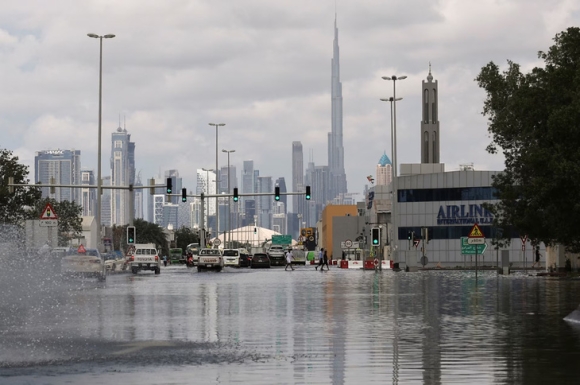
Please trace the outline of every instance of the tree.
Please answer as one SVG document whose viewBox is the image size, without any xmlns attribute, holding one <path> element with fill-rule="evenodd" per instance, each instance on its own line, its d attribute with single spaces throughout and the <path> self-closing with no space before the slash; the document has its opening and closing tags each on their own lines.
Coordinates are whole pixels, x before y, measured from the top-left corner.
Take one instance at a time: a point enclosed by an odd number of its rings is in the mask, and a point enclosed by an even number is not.
<svg viewBox="0 0 580 385">
<path fill-rule="evenodd" d="M 505 171 L 493 178 L 493 185 L 497 190 L 498 203 L 489 207 L 496 217 L 496 226 L 505 230 L 511 226 L 522 235 L 527 234 L 528 238 L 540 240 L 547 244 L 560 243 L 572 250 L 580 250 L 580 238 L 578 231 L 580 220 L 580 202 L 577 197 L 580 188 L 580 29 L 575 27 L 557 34 L 554 39 L 555 43 L 546 53 L 540 51 L 538 55 L 545 63 L 543 68 L 537 67 L 523 75 L 518 64 L 508 60 L 508 69 L 502 73 L 497 65 L 492 62 L 483 67 L 476 80 L 487 93 L 482 115 L 487 116 L 492 141 L 486 149 L 493 154 L 501 149 L 505 157 Z M 504 237 L 510 235 L 511 231 L 504 231 Z"/>
<path fill-rule="evenodd" d="M 59 246 L 68 246 L 71 240 L 80 237 L 82 234 L 82 207 L 73 202 L 67 201 L 63 201 L 59 202 L 51 198 L 46 198 L 37 200 L 32 209 L 28 214 L 28 219 L 39 219 L 48 202 L 52 206 L 58 217 L 58 242 Z"/>
<path fill-rule="evenodd" d="M 155 244 L 162 256 L 163 255 L 169 255 L 168 241 L 162 227 L 156 224 L 148 222 L 144 220 L 140 219 L 135 219 L 134 223 L 136 234 L 136 243 L 151 243 Z"/>
<path fill-rule="evenodd" d="M 28 208 L 33 206 L 41 197 L 41 192 L 39 188 L 31 187 L 15 187 L 14 193 L 10 193 L 7 185 L 10 177 L 14 177 L 14 184 L 26 184 L 30 183 L 28 176 L 28 166 L 23 165 L 18 163 L 18 156 L 13 156 L 12 151 L 4 149 L 0 149 L 0 207 L 3 207 L 0 211 L 0 222 L 12 224 L 21 224 L 23 220 L 27 218 L 28 214 Z"/>
<path fill-rule="evenodd" d="M 185 251 L 188 245 L 192 243 L 199 243 L 200 239 L 198 233 L 192 229 L 184 226 L 179 229 L 175 231 L 175 236 L 177 247 Z"/>
</svg>

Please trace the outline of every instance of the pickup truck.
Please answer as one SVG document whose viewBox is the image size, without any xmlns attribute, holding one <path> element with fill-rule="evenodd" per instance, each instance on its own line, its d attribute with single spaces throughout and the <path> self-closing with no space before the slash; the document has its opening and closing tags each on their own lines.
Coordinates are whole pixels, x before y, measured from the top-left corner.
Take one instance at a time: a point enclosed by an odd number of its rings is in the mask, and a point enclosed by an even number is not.
<svg viewBox="0 0 580 385">
<path fill-rule="evenodd" d="M 198 272 L 207 269 L 215 270 L 218 272 L 222 270 L 224 266 L 224 262 L 221 250 L 217 249 L 211 249 L 205 248 L 199 250 L 199 255 L 197 264 L 197 268 Z"/>
<path fill-rule="evenodd" d="M 157 249 L 154 244 L 135 244 L 128 261 L 132 273 L 135 274 L 142 270 L 152 270 L 156 275 L 160 274 L 161 261 L 158 255 Z"/>
</svg>

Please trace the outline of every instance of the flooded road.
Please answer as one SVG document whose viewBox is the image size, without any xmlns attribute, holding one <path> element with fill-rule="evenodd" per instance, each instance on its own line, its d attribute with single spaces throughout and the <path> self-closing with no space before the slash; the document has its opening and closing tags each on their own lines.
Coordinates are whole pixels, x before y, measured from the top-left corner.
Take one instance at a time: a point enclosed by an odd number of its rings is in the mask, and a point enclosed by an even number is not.
<svg viewBox="0 0 580 385">
<path fill-rule="evenodd" d="M 356 271 L 333 268 L 322 273 L 307 265 L 288 272 L 281 268 L 261 270 L 227 268 L 221 273 L 192 271 L 182 267 L 166 267 L 158 277 L 151 273 L 109 275 L 105 284 L 92 281 L 65 281 L 40 272 L 3 276 L 0 286 L 4 294 L 0 300 L 0 384 L 230 384 L 433 384 L 466 383 L 543 384 L 548 383 L 575 384 L 580 382 L 580 326 L 562 320 L 580 304 L 580 281 L 556 280 L 520 275 L 502 277 L 490 272 L 480 273 L 476 284 L 474 272 L 434 271 L 420 273 Z"/>
</svg>

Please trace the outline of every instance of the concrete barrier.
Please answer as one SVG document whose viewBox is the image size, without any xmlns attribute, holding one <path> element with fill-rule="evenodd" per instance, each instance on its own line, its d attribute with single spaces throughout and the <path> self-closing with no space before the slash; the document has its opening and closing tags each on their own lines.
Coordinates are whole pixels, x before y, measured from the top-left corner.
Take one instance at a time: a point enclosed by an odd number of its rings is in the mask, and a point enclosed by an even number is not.
<svg viewBox="0 0 580 385">
<path fill-rule="evenodd" d="M 363 261 L 358 261 L 354 260 L 356 261 L 348 261 L 348 268 L 351 269 L 362 269 L 363 267 Z"/>
<path fill-rule="evenodd" d="M 341 260 L 339 266 L 341 268 L 348 268 L 348 265 L 349 261 L 347 260 Z"/>
</svg>

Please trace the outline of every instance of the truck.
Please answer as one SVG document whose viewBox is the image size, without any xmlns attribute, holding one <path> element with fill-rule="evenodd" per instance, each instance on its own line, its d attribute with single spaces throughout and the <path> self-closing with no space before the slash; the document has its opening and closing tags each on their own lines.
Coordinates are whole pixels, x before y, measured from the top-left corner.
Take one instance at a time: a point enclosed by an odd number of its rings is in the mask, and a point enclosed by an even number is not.
<svg viewBox="0 0 580 385">
<path fill-rule="evenodd" d="M 183 254 L 183 250 L 180 248 L 170 248 L 169 251 L 169 260 L 170 264 L 185 264 L 185 257 Z"/>
<path fill-rule="evenodd" d="M 222 270 L 224 266 L 224 262 L 221 250 L 217 249 L 204 248 L 199 250 L 199 256 L 197 264 L 197 269 L 199 273 L 203 270 L 215 270 L 218 272 Z"/>
<path fill-rule="evenodd" d="M 159 257 L 158 252 L 155 245 L 151 243 L 152 244 L 135 244 L 133 248 L 130 250 L 130 254 L 128 263 L 130 267 L 133 274 L 137 274 L 140 270 L 149 270 L 153 271 L 156 275 L 160 274 L 161 261 Z"/>
</svg>

